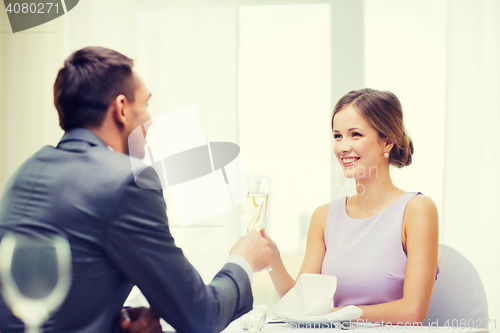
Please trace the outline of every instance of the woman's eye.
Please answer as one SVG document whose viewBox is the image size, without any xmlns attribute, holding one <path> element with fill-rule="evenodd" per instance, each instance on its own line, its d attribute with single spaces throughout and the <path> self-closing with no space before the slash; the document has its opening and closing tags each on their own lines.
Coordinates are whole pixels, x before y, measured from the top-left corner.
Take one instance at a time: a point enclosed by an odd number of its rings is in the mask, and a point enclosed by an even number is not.
<svg viewBox="0 0 500 333">
<path fill-rule="evenodd" d="M 334 139 L 341 138 L 341 135 L 339 134 L 334 134 Z"/>
<path fill-rule="evenodd" d="M 359 133 L 355 132 L 351 135 L 356 136 L 363 136 Z"/>
</svg>

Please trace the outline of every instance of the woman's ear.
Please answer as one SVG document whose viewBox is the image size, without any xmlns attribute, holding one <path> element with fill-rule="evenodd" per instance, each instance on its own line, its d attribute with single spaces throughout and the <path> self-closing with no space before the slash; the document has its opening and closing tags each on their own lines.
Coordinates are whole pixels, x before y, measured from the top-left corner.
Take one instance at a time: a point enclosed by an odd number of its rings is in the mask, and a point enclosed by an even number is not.
<svg viewBox="0 0 500 333">
<path fill-rule="evenodd" d="M 387 138 L 385 138 L 385 147 L 387 152 L 390 152 L 394 145 L 394 143 L 391 139 Z"/>
</svg>

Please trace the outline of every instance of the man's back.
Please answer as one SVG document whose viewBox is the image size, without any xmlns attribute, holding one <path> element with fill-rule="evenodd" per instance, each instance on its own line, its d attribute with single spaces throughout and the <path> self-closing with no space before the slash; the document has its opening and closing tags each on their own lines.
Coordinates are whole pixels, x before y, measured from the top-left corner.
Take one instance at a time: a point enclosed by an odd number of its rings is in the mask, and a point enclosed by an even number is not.
<svg viewBox="0 0 500 333">
<path fill-rule="evenodd" d="M 41 233 L 46 229 L 52 229 L 59 232 L 70 240 L 73 260 L 73 273 L 72 287 L 65 302 L 79 306 L 64 306 L 58 315 L 62 318 L 70 317 L 71 321 L 66 323 L 73 328 L 86 327 L 93 321 L 100 327 L 109 327 L 109 333 L 113 323 L 108 320 L 116 315 L 132 285 L 112 264 L 106 254 L 106 230 L 109 225 L 109 216 L 119 194 L 119 190 L 130 174 L 130 163 L 127 156 L 107 150 L 105 146 L 93 146 L 81 141 L 71 141 L 62 144 L 60 148 L 46 146 L 24 163 L 5 188 L 0 207 L 0 237 L 14 224 L 15 228 L 38 229 Z M 64 320 L 57 320 L 57 330 L 64 331 Z M 5 323 L 4 316 L 6 312 L 2 303 L 0 323 Z M 78 307 L 85 309 L 80 317 L 77 312 Z M 90 294 L 86 285 L 92 286 Z"/>
<path fill-rule="evenodd" d="M 157 313 L 164 317 L 179 331 L 209 331 L 222 329 L 230 320 L 251 308 L 251 293 L 247 277 L 242 269 L 233 264 L 227 264 L 208 288 L 175 245 L 168 229 L 164 201 L 160 190 L 144 190 L 135 184 L 128 156 L 109 150 L 101 139 L 89 130 L 78 128 L 67 132 L 58 147 L 44 147 L 21 166 L 6 186 L 0 205 L 0 238 L 9 230 L 35 230 L 43 233 L 47 229 L 55 230 L 67 237 L 71 244 L 73 272 L 72 285 L 68 295 L 62 306 L 46 324 L 46 332 L 112 332 L 121 307 L 133 284 L 139 286 Z M 22 331 L 21 323 L 14 319 L 4 304 L 0 301 L 0 331 L 4 333 Z M 213 293 L 220 293 L 226 304 L 222 308 Z M 151 181 L 159 181 L 152 174 Z M 194 318 L 186 316 L 190 311 Z"/>
</svg>

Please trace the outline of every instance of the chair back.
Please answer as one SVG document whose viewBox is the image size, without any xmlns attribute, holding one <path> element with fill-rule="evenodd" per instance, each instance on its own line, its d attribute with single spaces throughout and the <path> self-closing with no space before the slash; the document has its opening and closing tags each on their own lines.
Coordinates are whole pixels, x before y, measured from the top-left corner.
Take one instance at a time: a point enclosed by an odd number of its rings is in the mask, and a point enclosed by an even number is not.
<svg viewBox="0 0 500 333">
<path fill-rule="evenodd" d="M 442 244 L 439 245 L 438 263 L 440 271 L 434 285 L 427 316 L 422 325 L 429 326 L 466 327 L 471 328 L 487 328 L 488 324 L 488 308 L 485 290 L 477 271 L 471 262 L 465 257 L 452 247 Z"/>
</svg>

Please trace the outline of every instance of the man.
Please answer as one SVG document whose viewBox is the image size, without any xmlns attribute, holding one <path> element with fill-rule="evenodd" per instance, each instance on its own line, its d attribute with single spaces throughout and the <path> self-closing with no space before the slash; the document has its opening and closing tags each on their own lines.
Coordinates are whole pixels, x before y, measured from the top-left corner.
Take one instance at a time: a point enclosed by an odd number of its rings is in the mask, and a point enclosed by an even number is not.
<svg viewBox="0 0 500 333">
<path fill-rule="evenodd" d="M 147 298 L 153 311 L 168 322 L 179 332 L 219 332 L 229 323 L 251 309 L 253 301 L 250 284 L 251 272 L 261 270 L 270 264 L 271 254 L 268 241 L 259 232 L 253 232 L 239 239 L 230 251 L 230 259 L 209 285 L 205 285 L 198 274 L 175 245 L 168 227 L 165 204 L 161 191 L 142 188 L 136 185 L 130 164 L 127 142 L 130 132 L 150 119 L 147 109 L 147 102 L 151 95 L 139 76 L 132 71 L 133 61 L 118 52 L 100 47 L 88 47 L 71 54 L 58 74 L 54 86 L 54 102 L 59 114 L 60 125 L 65 132 L 57 147 L 46 146 L 26 161 L 7 183 L 0 204 L 0 238 L 8 231 L 27 232 L 58 231 L 70 241 L 72 256 L 72 284 L 66 299 L 44 326 L 44 332 L 110 332 L 117 330 L 116 321 L 123 303 L 134 284 L 138 286 Z M 1 333 L 22 332 L 22 326 L 0 300 L 0 329 Z M 131 319 L 142 318 L 148 330 L 154 317 L 150 312 L 130 311 Z M 158 176 L 153 172 L 145 172 L 146 181 L 159 184 Z M 132 332 L 136 323 L 122 318 L 122 327 Z"/>
</svg>

